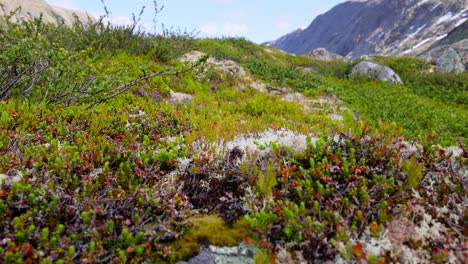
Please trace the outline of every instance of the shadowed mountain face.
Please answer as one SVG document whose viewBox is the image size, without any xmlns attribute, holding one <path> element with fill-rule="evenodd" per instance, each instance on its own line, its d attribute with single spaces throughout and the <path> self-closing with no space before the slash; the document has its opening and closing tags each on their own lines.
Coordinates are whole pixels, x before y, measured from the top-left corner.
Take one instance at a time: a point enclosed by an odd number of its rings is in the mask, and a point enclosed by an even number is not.
<svg viewBox="0 0 468 264">
<path fill-rule="evenodd" d="M 330 51 L 352 59 L 361 55 L 382 54 L 417 55 L 423 52 L 436 42 L 446 37 L 448 33 L 464 23 L 468 17 L 468 7 L 465 1 L 429 0 L 371 0 L 367 1 L 349 1 L 338 5 L 326 13 L 319 16 L 305 30 L 297 30 L 267 44 L 294 54 L 302 54 L 317 48 L 325 48 Z"/>
<path fill-rule="evenodd" d="M 76 15 L 81 21 L 86 21 L 90 18 L 93 19 L 90 15 L 81 11 L 67 9 L 59 7 L 49 5 L 46 1 L 42 0 L 0 0 L 0 4 L 3 5 L 4 10 L 0 9 L 0 15 L 4 13 L 4 12 L 8 13 L 15 10 L 20 7 L 22 7 L 18 14 L 21 17 L 27 18 L 32 17 L 39 17 L 42 12 L 43 16 L 43 19 L 48 22 L 64 21 L 66 25 L 71 25 L 73 22 Z"/>
<path fill-rule="evenodd" d="M 467 39 L 468 39 L 468 20 L 466 20 L 463 24 L 459 26 L 449 33 L 448 33 L 447 37 L 444 38 L 436 42 L 432 47 L 436 47 L 444 45 L 449 45 L 462 40 Z"/>
</svg>

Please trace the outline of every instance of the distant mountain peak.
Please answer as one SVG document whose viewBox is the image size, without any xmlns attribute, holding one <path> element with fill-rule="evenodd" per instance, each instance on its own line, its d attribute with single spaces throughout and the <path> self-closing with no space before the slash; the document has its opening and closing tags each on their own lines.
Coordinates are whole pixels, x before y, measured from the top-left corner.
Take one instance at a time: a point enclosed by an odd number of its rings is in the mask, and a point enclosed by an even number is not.
<svg viewBox="0 0 468 264">
<path fill-rule="evenodd" d="M 334 53 L 351 58 L 359 57 L 363 55 L 382 54 L 419 55 L 435 43 L 446 37 L 449 33 L 468 20 L 468 6 L 465 0 L 400 0 L 396 1 L 382 0 L 353 0 L 339 4 L 326 13 L 318 16 L 306 29 L 294 31 L 269 43 L 272 46 L 296 54 L 303 54 L 315 49 L 322 47 Z"/>
</svg>

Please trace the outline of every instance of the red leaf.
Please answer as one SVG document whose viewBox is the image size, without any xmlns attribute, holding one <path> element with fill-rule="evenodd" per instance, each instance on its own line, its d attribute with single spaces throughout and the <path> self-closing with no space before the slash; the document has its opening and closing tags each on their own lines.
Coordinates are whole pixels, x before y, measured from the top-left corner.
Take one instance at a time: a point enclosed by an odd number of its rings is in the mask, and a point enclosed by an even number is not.
<svg viewBox="0 0 468 264">
<path fill-rule="evenodd" d="M 134 248 L 130 246 L 127 248 L 127 252 L 130 254 L 134 252 Z"/>
<path fill-rule="evenodd" d="M 244 244 L 249 246 L 250 245 L 254 244 L 254 242 L 250 237 L 246 237 L 244 240 Z"/>
<path fill-rule="evenodd" d="M 267 240 L 266 239 L 262 239 L 261 242 L 261 246 L 266 249 L 269 248 L 269 244 Z"/>
<path fill-rule="evenodd" d="M 367 258 L 367 257 L 364 251 L 363 252 L 363 247 L 362 243 L 358 243 L 352 247 L 352 250 L 354 254 L 358 259 L 362 260 L 366 260 Z"/>
</svg>

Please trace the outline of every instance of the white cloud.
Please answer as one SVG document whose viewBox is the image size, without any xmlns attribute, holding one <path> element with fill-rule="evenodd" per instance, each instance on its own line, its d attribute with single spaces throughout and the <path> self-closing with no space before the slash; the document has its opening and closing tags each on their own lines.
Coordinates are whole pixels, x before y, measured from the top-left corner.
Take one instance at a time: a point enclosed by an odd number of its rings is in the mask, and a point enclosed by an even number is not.
<svg viewBox="0 0 468 264">
<path fill-rule="evenodd" d="M 132 18 L 131 18 L 127 16 L 116 16 L 110 15 L 110 17 L 104 17 L 103 20 L 105 23 L 109 22 L 114 25 L 121 26 L 126 26 L 131 25 L 134 23 Z M 149 32 L 153 32 L 154 27 L 153 25 L 149 23 L 145 23 L 144 21 L 140 21 L 137 25 L 136 29 L 141 29 L 144 31 Z M 98 13 L 92 13 L 92 14 L 96 19 L 100 19 L 103 15 Z"/>
<path fill-rule="evenodd" d="M 214 23 L 204 24 L 200 29 L 201 33 L 209 37 L 213 37 L 217 35 L 218 33 L 218 25 Z"/>
<path fill-rule="evenodd" d="M 77 10 L 80 9 L 79 5 L 73 0 L 45 0 L 51 5 L 56 6 L 64 8 Z"/>
<path fill-rule="evenodd" d="M 245 33 L 249 32 L 248 31 L 248 26 L 245 24 L 232 23 L 228 22 L 229 23 L 225 23 L 223 27 L 223 34 L 230 35 L 237 35 Z"/>
<path fill-rule="evenodd" d="M 222 24 L 221 25 L 216 23 L 209 23 L 204 25 L 200 28 L 200 32 L 204 35 L 208 37 L 230 36 L 237 36 L 242 35 L 248 32 L 248 27 L 246 24 L 240 23 L 226 22 Z"/>
<path fill-rule="evenodd" d="M 110 19 L 108 19 L 112 24 L 119 25 L 129 25 L 133 24 L 133 20 L 130 17 L 126 16 L 111 16 Z"/>
</svg>

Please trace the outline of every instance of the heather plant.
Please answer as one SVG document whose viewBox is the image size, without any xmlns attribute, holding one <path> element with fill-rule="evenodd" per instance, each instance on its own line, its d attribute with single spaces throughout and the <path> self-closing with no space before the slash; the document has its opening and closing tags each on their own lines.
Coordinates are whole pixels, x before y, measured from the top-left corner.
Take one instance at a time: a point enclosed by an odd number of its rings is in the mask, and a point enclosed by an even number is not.
<svg viewBox="0 0 468 264">
<path fill-rule="evenodd" d="M 411 201 L 412 192 L 419 187 L 424 175 L 423 171 L 428 165 L 418 160 L 416 151 L 410 158 L 400 153 L 399 143 L 388 143 L 388 139 L 377 137 L 348 136 L 341 134 L 330 139 L 324 138 L 320 139 L 313 144 L 308 144 L 308 149 L 301 153 L 296 153 L 292 160 L 289 155 L 281 155 L 278 160 L 272 160 L 277 163 L 276 181 L 272 190 L 274 194 L 272 203 L 267 207 L 251 207 L 253 212 L 244 218 L 254 228 L 259 245 L 270 254 L 275 254 L 279 248 L 285 248 L 289 251 L 298 250 L 310 263 L 318 259 L 335 261 L 337 252 L 345 259 L 365 260 L 371 262 L 392 261 L 388 255 L 373 255 L 362 248 L 362 244 L 355 242 L 362 232 L 369 232 L 370 237 L 381 238 L 387 224 L 397 219 L 397 210 Z M 259 185 L 265 181 L 259 176 Z M 265 190 L 259 188 L 259 193 L 264 194 Z M 253 204 L 262 202 L 249 201 Z M 339 245 L 349 245 L 344 247 Z"/>
</svg>

